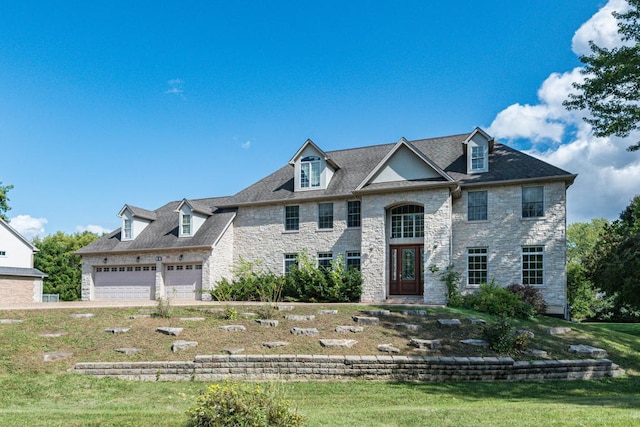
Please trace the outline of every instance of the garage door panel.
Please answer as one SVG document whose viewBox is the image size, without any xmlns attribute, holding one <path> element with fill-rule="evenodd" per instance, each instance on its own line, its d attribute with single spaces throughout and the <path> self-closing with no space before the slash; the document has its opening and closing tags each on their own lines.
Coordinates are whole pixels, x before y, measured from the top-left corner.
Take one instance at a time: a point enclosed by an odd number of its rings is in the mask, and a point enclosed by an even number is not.
<svg viewBox="0 0 640 427">
<path fill-rule="evenodd" d="M 202 289 L 202 274 L 201 265 L 167 265 L 165 269 L 165 275 L 164 280 L 167 296 L 171 298 L 184 299 L 201 299 L 201 294 L 195 291 Z"/>
<path fill-rule="evenodd" d="M 97 268 L 94 277 L 94 295 L 96 299 L 155 299 L 155 270 L 148 266 L 143 267 L 139 266 L 126 266 L 124 267 L 109 267 Z"/>
</svg>

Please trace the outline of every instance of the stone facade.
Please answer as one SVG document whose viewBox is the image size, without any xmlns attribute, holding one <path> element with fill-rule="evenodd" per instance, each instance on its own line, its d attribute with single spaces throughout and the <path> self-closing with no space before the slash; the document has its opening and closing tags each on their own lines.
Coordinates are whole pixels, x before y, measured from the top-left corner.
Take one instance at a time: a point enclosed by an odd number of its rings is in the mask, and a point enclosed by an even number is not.
<svg viewBox="0 0 640 427">
<path fill-rule="evenodd" d="M 566 190 L 564 182 L 553 182 L 544 184 L 544 216 L 539 218 L 522 218 L 521 210 L 522 202 L 522 185 L 481 187 L 473 188 L 473 191 L 486 190 L 488 197 L 488 217 L 486 221 L 467 221 L 468 190 L 464 190 L 461 197 L 454 200 L 452 213 L 453 219 L 453 246 L 452 263 L 456 271 L 461 274 L 463 291 L 471 291 L 478 287 L 468 286 L 467 253 L 468 248 L 487 248 L 487 281 L 495 280 L 501 287 L 522 282 L 522 263 L 521 259 L 523 246 L 544 246 L 544 285 L 540 287 L 547 304 L 550 313 L 563 314 L 566 303 L 566 271 L 565 267 L 566 249 Z"/>
<path fill-rule="evenodd" d="M 42 302 L 42 295 L 43 281 L 41 278 L 27 277 L 5 276 L 0 276 L 0 295 L 2 295 L 2 302 L 8 304 L 14 304 L 38 302 Z"/>
</svg>

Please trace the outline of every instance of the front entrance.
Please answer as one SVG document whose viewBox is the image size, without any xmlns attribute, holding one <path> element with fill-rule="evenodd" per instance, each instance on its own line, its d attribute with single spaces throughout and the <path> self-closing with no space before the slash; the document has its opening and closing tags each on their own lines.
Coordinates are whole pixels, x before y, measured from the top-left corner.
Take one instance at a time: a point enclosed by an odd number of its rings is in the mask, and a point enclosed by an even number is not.
<svg viewBox="0 0 640 427">
<path fill-rule="evenodd" d="M 423 269 L 424 249 L 422 244 L 414 244 L 410 245 L 390 245 L 390 266 L 389 270 L 390 282 L 390 287 L 389 291 L 390 295 L 423 295 L 424 285 L 424 276 Z"/>
</svg>

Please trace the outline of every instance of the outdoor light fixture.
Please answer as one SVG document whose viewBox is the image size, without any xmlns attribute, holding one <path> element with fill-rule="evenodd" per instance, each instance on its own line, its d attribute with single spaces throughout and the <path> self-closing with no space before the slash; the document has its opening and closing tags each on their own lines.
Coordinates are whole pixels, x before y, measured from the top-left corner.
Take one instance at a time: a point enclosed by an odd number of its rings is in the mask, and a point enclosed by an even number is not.
<svg viewBox="0 0 640 427">
<path fill-rule="evenodd" d="M 140 262 L 140 256 L 137 256 L 136 261 L 136 262 Z"/>
<path fill-rule="evenodd" d="M 161 256 L 157 256 L 156 259 L 157 262 L 162 261 L 162 257 Z"/>
<path fill-rule="evenodd" d="M 106 257 L 103 259 L 103 263 L 106 264 L 108 260 Z"/>
<path fill-rule="evenodd" d="M 183 259 L 183 255 L 181 255 L 183 254 L 179 255 L 179 260 L 182 261 Z"/>
</svg>

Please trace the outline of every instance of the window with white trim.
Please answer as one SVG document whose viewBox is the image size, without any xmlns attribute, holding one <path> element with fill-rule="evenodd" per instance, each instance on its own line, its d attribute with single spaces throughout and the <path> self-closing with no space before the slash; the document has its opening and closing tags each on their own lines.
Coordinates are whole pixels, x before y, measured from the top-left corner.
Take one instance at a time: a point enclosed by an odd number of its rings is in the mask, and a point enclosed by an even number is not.
<svg viewBox="0 0 640 427">
<path fill-rule="evenodd" d="M 320 157 L 314 156 L 308 156 L 301 159 L 301 165 L 300 188 L 315 188 L 320 187 L 320 168 L 321 166 Z"/>
<path fill-rule="evenodd" d="M 347 227 L 361 227 L 361 202 L 356 200 L 357 201 L 347 201 Z"/>
<path fill-rule="evenodd" d="M 522 248 L 522 285 L 539 286 L 544 285 L 544 246 L 526 246 Z"/>
<path fill-rule="evenodd" d="M 129 219 L 124 219 L 124 240 L 128 240 L 132 239 L 132 221 Z"/>
<path fill-rule="evenodd" d="M 487 213 L 488 209 L 487 191 L 469 191 L 467 195 L 468 201 L 468 221 L 485 221 L 488 217 Z"/>
<path fill-rule="evenodd" d="M 468 248 L 467 257 L 467 284 L 470 286 L 478 286 L 483 283 L 487 283 L 487 248 Z"/>
<path fill-rule="evenodd" d="M 484 146 L 471 146 L 471 171 L 484 171 L 486 167 L 486 151 Z"/>
<path fill-rule="evenodd" d="M 346 266 L 347 270 L 354 268 L 360 271 L 361 267 L 361 255 L 360 251 L 347 251 L 346 254 Z"/>
<path fill-rule="evenodd" d="M 333 259 L 333 255 L 332 252 L 319 252 L 318 255 L 318 267 L 322 269 L 331 269 L 331 263 Z"/>
<path fill-rule="evenodd" d="M 422 206 L 412 205 L 404 205 L 391 209 L 391 238 L 405 238 L 424 237 L 424 209 Z"/>
<path fill-rule="evenodd" d="M 191 215 L 186 214 L 182 214 L 182 229 L 181 234 L 184 236 L 190 236 L 191 234 Z"/>
<path fill-rule="evenodd" d="M 318 229 L 333 229 L 333 203 L 319 203 L 318 206 Z"/>
<path fill-rule="evenodd" d="M 285 210 L 284 227 L 286 231 L 295 231 L 299 230 L 299 206 L 285 206 Z"/>
<path fill-rule="evenodd" d="M 6 257 L 7 255 L 6 256 L 6 251 L 2 250 L 0 250 L 0 257 Z"/>
<path fill-rule="evenodd" d="M 285 274 L 289 273 L 292 267 L 297 265 L 297 256 L 298 255 L 289 253 L 290 254 L 284 254 L 284 274 Z"/>
<path fill-rule="evenodd" d="M 544 186 L 535 186 L 533 187 L 522 187 L 522 218 L 544 217 Z"/>
</svg>

